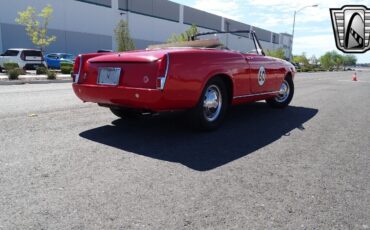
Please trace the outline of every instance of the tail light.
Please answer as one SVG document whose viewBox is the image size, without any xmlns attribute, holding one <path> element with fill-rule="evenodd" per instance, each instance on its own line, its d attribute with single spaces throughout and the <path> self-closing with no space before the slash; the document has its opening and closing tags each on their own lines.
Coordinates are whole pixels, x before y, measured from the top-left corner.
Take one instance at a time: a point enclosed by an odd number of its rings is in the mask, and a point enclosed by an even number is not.
<svg viewBox="0 0 370 230">
<path fill-rule="evenodd" d="M 78 83 L 82 64 L 82 56 L 80 55 L 78 55 L 75 60 L 74 66 L 73 69 L 73 75 L 72 73 L 73 81 L 74 83 Z"/>
<path fill-rule="evenodd" d="M 168 73 L 169 65 L 169 54 L 166 54 L 162 59 L 158 60 L 158 68 L 157 89 L 163 90 L 165 85 Z"/>
</svg>

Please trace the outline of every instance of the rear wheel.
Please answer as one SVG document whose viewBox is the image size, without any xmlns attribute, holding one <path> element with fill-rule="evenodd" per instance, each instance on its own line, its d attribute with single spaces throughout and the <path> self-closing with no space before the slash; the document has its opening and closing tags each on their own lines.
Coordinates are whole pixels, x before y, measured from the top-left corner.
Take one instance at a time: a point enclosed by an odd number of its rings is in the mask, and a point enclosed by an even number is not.
<svg viewBox="0 0 370 230">
<path fill-rule="evenodd" d="M 110 108 L 111 112 L 118 117 L 125 119 L 137 119 L 141 117 L 142 115 L 142 113 L 141 112 L 129 109 L 117 108 Z"/>
<path fill-rule="evenodd" d="M 223 120 L 225 116 L 227 110 L 228 104 L 228 96 L 224 82 L 219 78 L 212 78 L 206 85 L 203 91 L 200 99 L 196 107 L 192 112 L 193 114 L 192 118 L 195 123 L 200 130 L 210 131 L 215 129 L 219 127 Z"/>
<path fill-rule="evenodd" d="M 1 65 L 0 68 L 0 73 L 4 72 L 3 71 Z"/>
<path fill-rule="evenodd" d="M 290 76 L 289 76 L 285 78 L 280 87 L 279 94 L 273 98 L 265 100 L 271 106 L 275 108 L 284 108 L 288 106 L 292 99 L 294 94 L 294 85 L 293 81 Z"/>
</svg>

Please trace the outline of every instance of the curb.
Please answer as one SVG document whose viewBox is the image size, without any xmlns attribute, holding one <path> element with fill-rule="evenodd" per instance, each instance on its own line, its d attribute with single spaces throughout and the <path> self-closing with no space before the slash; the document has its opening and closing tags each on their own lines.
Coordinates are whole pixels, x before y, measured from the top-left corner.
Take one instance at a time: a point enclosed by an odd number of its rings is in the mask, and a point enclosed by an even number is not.
<svg viewBox="0 0 370 230">
<path fill-rule="evenodd" d="M 0 81 L 0 85 L 14 85 L 31 84 L 43 84 L 60 83 L 72 83 L 72 79 L 65 79 L 47 80 L 37 80 L 29 79 L 26 79 L 22 80 L 4 80 Z"/>
</svg>

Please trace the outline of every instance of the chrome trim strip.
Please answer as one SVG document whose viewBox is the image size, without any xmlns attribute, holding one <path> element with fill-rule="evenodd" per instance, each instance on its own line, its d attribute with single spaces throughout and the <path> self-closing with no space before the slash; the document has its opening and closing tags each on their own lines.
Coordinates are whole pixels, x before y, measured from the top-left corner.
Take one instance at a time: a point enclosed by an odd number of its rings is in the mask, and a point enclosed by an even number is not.
<svg viewBox="0 0 370 230">
<path fill-rule="evenodd" d="M 165 76 L 160 76 L 159 78 L 161 79 L 160 84 L 159 90 L 160 88 L 160 90 L 164 90 L 165 85 L 167 78 L 169 70 L 170 60 L 170 58 L 169 53 L 166 53 L 166 59 L 167 57 L 166 64 Z"/>
<path fill-rule="evenodd" d="M 80 58 L 79 68 L 78 72 L 75 77 L 75 83 L 78 83 L 79 81 L 81 70 L 82 68 L 83 58 L 81 54 L 77 56 L 81 57 Z"/>
<path fill-rule="evenodd" d="M 260 96 L 269 94 L 273 94 L 281 92 L 279 91 L 273 91 L 269 92 L 255 94 L 251 94 L 238 96 L 233 97 L 233 99 L 245 98 L 245 97 Z"/>
</svg>

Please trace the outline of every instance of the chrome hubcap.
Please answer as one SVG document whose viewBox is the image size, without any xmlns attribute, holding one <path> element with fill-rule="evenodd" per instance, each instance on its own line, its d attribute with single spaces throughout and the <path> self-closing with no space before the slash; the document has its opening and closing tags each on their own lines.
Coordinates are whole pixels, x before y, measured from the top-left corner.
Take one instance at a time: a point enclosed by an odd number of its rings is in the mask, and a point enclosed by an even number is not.
<svg viewBox="0 0 370 230">
<path fill-rule="evenodd" d="M 285 79 L 281 86 L 279 92 L 278 96 L 275 99 L 276 101 L 280 103 L 283 102 L 289 97 L 290 89 L 288 82 Z"/>
<path fill-rule="evenodd" d="M 222 96 L 218 87 L 219 86 L 214 85 L 210 85 L 206 90 L 204 97 L 203 105 L 203 109 L 204 115 L 207 120 L 211 122 L 217 119 L 220 113 L 222 105 Z"/>
</svg>

